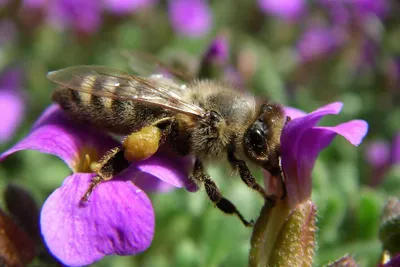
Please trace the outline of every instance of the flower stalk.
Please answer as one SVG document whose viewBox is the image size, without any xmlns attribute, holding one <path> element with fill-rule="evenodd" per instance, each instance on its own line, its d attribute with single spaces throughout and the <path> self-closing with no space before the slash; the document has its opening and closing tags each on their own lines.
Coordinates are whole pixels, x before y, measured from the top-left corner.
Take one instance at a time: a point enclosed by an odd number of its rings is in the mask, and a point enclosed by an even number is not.
<svg viewBox="0 0 400 267">
<path fill-rule="evenodd" d="M 291 211 L 287 202 L 285 200 L 279 201 L 273 207 L 268 201 L 261 210 L 260 216 L 256 222 L 251 240 L 251 247 L 249 257 L 249 267 L 274 266 L 310 266 L 314 255 L 316 224 L 315 226 L 316 211 L 316 207 L 311 201 L 307 201 L 298 206 L 296 209 Z"/>
</svg>

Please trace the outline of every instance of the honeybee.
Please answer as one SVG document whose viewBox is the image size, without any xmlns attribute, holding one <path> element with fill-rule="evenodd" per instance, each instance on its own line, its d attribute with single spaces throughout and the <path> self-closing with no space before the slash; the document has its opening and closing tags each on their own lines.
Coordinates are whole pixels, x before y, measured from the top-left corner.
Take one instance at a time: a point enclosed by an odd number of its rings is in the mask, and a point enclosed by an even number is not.
<svg viewBox="0 0 400 267">
<path fill-rule="evenodd" d="M 253 221 L 247 221 L 232 203 L 222 195 L 218 187 L 204 169 L 204 164 L 226 160 L 234 170 L 238 172 L 245 184 L 256 191 L 267 201 L 274 201 L 276 197 L 266 195 L 265 190 L 256 180 L 246 165 L 251 162 L 265 169 L 282 180 L 279 151 L 280 147 L 280 135 L 286 121 L 282 106 L 263 98 L 257 98 L 251 94 L 240 92 L 221 82 L 210 80 L 196 80 L 180 83 L 175 79 L 157 75 L 141 77 L 103 66 L 74 66 L 48 73 L 47 77 L 58 85 L 52 96 L 52 100 L 60 106 L 70 118 L 78 122 L 89 124 L 97 129 L 126 136 L 121 145 L 109 151 L 92 169 L 97 174 L 93 179 L 90 186 L 81 201 L 86 202 L 94 189 L 103 181 L 110 179 L 128 167 L 132 161 L 142 160 L 153 155 L 163 143 L 168 144 L 180 156 L 192 155 L 195 159 L 189 178 L 199 186 L 203 186 L 209 198 L 217 208 L 225 213 L 237 216 L 245 226 L 252 226 Z"/>
</svg>

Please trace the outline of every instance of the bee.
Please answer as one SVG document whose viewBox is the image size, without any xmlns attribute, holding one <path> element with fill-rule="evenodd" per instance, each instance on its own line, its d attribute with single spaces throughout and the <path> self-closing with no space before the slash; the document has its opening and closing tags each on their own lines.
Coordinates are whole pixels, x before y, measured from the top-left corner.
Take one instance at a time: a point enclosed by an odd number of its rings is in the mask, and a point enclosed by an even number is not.
<svg viewBox="0 0 400 267">
<path fill-rule="evenodd" d="M 273 176 L 280 177 L 284 185 L 279 155 L 281 131 L 287 121 L 281 105 L 274 103 L 267 99 L 256 97 L 248 93 L 239 92 L 229 85 L 213 80 L 196 80 L 181 82 L 174 78 L 167 78 L 161 75 L 137 76 L 103 66 L 74 66 L 48 73 L 47 77 L 58 85 L 52 96 L 52 100 L 57 103 L 70 118 L 78 122 L 88 124 L 100 130 L 126 136 L 121 145 L 107 152 L 99 162 L 94 165 L 93 170 L 96 174 L 81 201 L 86 202 L 95 188 L 102 182 L 110 179 L 128 167 L 131 162 L 145 159 L 152 156 L 162 144 L 168 144 L 177 155 L 195 157 L 193 168 L 187 176 L 200 187 L 203 186 L 207 195 L 217 208 L 225 213 L 237 216 L 245 226 L 252 226 L 253 222 L 245 219 L 232 202 L 225 198 L 204 168 L 204 164 L 227 161 L 234 171 L 237 171 L 245 184 L 256 191 L 267 201 L 275 202 L 276 196 L 266 195 L 264 188 L 258 183 L 248 168 L 249 163 L 255 164 L 270 172 Z"/>
</svg>

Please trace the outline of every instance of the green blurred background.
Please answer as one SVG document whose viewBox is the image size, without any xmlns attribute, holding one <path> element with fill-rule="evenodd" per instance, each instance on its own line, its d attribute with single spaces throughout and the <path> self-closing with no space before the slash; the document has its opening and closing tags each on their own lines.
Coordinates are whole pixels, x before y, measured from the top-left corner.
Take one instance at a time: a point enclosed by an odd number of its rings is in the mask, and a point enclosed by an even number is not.
<svg viewBox="0 0 400 267">
<path fill-rule="evenodd" d="M 342 114 L 323 119 L 322 125 L 332 125 L 356 118 L 366 120 L 370 126 L 369 133 L 361 146 L 355 148 L 339 137 L 320 155 L 313 173 L 313 198 L 318 208 L 318 232 L 315 265 L 319 266 L 349 253 L 363 266 L 376 266 L 381 252 L 381 245 L 378 239 L 381 211 L 388 196 L 400 196 L 400 166 L 391 155 L 400 149 L 394 140 L 400 129 L 400 22 L 398 1 L 342 1 L 347 4 L 341 10 L 329 1 L 284 1 L 271 7 L 261 1 L 246 0 L 182 1 L 189 5 L 198 5 L 194 10 L 187 7 L 179 10 L 187 15 L 173 13 L 173 1 L 142 1 L 142 6 L 118 11 L 106 5 L 106 1 L 62 1 L 10 1 L 0 5 L 0 71 L 13 66 L 20 68 L 23 74 L 19 88 L 25 99 L 25 110 L 22 122 L 10 138 L 0 144 L 0 151 L 4 151 L 27 134 L 35 120 L 49 104 L 53 85 L 45 78 L 48 71 L 75 65 L 98 64 L 130 71 L 128 58 L 121 56 L 121 51 L 131 50 L 148 52 L 169 63 L 178 61 L 188 69 L 197 69 L 211 43 L 217 36 L 226 36 L 229 44 L 229 58 L 216 68 L 233 70 L 231 74 L 245 88 L 259 95 L 266 95 L 278 102 L 310 112 L 316 108 L 334 101 L 345 102 Z M 251 230 L 244 227 L 237 218 L 226 216 L 214 208 L 203 191 L 193 194 L 180 189 L 166 194 L 150 194 L 156 214 L 156 233 L 152 246 L 144 253 L 131 257 L 107 257 L 93 266 L 246 266 Z M 70 172 L 66 165 L 57 158 L 35 152 L 25 151 L 14 155 L 0 165 L 0 188 L 11 182 L 21 185 L 31 192 L 39 206 Z M 238 179 L 229 177 L 219 166 L 211 166 L 209 171 L 227 197 L 234 202 L 247 218 L 256 218 L 263 202 Z M 384 5 L 383 12 L 379 7 L 357 8 L 364 3 L 374 2 Z M 215 72 L 215 79 L 233 79 L 224 71 Z M 371 150 L 377 142 L 385 145 L 382 153 Z M 92 16 L 98 16 L 94 27 L 86 27 Z M 57 11 L 65 15 L 63 21 L 57 21 Z M 377 163 L 373 160 L 377 157 L 386 161 Z M 182 29 L 178 23 L 189 25 Z M 260 170 L 253 171 L 261 178 Z M 42 265 L 37 259 L 33 264 Z"/>
</svg>

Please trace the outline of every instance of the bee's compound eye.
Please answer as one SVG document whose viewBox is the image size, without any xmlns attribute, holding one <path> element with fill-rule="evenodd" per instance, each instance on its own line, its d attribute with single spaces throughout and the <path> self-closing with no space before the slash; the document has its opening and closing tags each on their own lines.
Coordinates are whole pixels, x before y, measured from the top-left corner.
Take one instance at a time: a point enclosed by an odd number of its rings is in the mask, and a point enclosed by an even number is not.
<svg viewBox="0 0 400 267">
<path fill-rule="evenodd" d="M 267 131 L 263 128 L 265 128 L 262 122 L 258 121 L 256 121 L 248 130 L 245 137 L 245 144 L 247 147 L 247 149 L 249 149 L 258 156 L 262 156 L 265 155 L 267 148 L 266 135 Z"/>
</svg>

